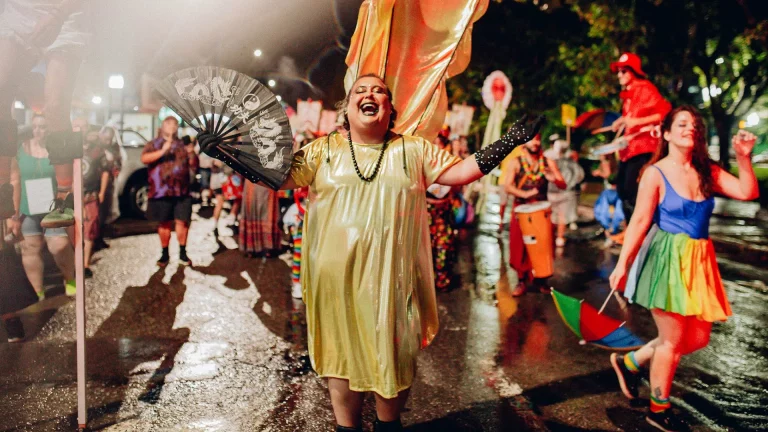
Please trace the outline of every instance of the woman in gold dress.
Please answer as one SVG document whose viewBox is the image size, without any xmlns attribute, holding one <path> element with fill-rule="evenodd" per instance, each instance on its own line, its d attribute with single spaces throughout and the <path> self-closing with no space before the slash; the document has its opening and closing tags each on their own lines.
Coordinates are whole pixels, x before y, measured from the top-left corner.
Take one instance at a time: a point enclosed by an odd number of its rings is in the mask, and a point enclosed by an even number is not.
<svg viewBox="0 0 768 432">
<path fill-rule="evenodd" d="M 309 204 L 304 228 L 301 282 L 306 309 L 309 352 L 312 365 L 318 375 L 327 379 L 338 431 L 360 431 L 362 405 L 365 391 L 375 393 L 377 418 L 375 423 L 376 431 L 401 430 L 400 414 L 414 379 L 418 351 L 431 343 L 438 331 L 438 322 L 425 189 L 433 183 L 454 186 L 467 184 L 490 172 L 515 146 L 527 141 L 538 132 L 542 120 L 518 122 L 503 138 L 463 161 L 420 137 L 399 135 L 391 131 L 396 117 L 388 87 L 377 75 L 364 75 L 354 83 L 343 105 L 346 134 L 336 133 L 315 140 L 295 153 L 290 175 L 282 189 L 309 186 Z"/>
</svg>

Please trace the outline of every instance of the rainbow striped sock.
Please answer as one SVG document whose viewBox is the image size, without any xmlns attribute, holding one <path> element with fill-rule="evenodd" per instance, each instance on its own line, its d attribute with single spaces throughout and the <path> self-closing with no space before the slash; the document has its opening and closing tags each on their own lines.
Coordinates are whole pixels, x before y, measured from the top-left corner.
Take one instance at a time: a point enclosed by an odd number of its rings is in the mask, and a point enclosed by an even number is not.
<svg viewBox="0 0 768 432">
<path fill-rule="evenodd" d="M 661 399 L 651 395 L 650 409 L 652 413 L 657 413 L 662 412 L 670 408 L 671 404 L 669 398 Z"/>
<path fill-rule="evenodd" d="M 635 358 L 635 352 L 633 351 L 623 356 L 623 358 L 625 367 L 632 373 L 640 373 L 640 367 Z"/>
</svg>

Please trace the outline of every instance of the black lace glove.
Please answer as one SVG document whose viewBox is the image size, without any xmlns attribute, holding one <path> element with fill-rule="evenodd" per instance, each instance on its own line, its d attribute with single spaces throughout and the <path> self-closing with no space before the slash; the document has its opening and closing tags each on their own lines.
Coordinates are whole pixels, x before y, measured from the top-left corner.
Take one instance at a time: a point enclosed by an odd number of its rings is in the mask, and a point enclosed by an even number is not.
<svg viewBox="0 0 768 432">
<path fill-rule="evenodd" d="M 531 121 L 528 120 L 528 115 L 526 114 L 511 127 L 504 136 L 500 139 L 480 150 L 475 153 L 475 157 L 478 165 L 482 173 L 486 175 L 492 171 L 509 154 L 518 146 L 532 140 L 539 132 L 545 120 L 545 116 L 540 116 Z"/>
</svg>

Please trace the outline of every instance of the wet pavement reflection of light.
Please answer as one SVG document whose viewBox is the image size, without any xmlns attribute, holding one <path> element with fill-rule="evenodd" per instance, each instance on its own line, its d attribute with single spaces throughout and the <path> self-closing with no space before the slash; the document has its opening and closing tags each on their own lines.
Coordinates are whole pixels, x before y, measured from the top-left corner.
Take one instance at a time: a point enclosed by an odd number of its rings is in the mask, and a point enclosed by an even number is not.
<svg viewBox="0 0 768 432">
<path fill-rule="evenodd" d="M 200 219 L 193 224 L 189 251 L 199 265 L 190 269 L 171 264 L 167 270 L 155 271 L 156 235 L 112 239 L 110 249 L 100 252 L 88 293 L 89 379 L 92 427 L 108 430 L 318 430 L 332 430 L 333 417 L 325 384 L 315 376 L 307 357 L 304 304 L 290 297 L 290 266 L 278 259 L 244 259 L 229 236 L 217 242 L 209 234 L 210 220 Z M 619 393 L 604 350 L 582 345 L 561 321 L 549 295 L 531 292 L 520 298 L 510 296 L 518 278 L 506 262 L 508 233 L 498 234 L 498 198 L 488 197 L 492 211 L 480 217 L 477 233 L 462 232 L 458 266 L 463 287 L 438 295 L 441 329 L 434 343 L 419 356 L 417 377 L 404 419 L 410 431 L 603 430 L 642 430 L 644 408 L 630 406 Z M 726 323 L 715 326 L 710 347 L 683 360 L 673 396 L 720 425 L 737 429 L 764 429 L 768 422 L 763 407 L 768 405 L 766 291 L 759 291 L 766 271 L 742 264 L 737 256 L 728 256 L 722 267 L 735 316 Z M 4 397 L 0 409 L 0 430 L 71 430 L 74 419 L 74 309 L 67 303 L 32 333 L 35 341 L 15 346 L 0 344 L 0 377 Z M 600 250 L 600 241 L 573 241 L 557 254 L 556 272 L 549 283 L 567 294 L 598 305 L 608 293 L 607 278 L 615 264 L 617 250 Z M 606 313 L 627 320 L 630 328 L 645 339 L 656 334 L 647 312 L 634 306 L 624 311 L 612 300 Z M 375 409 L 369 397 L 364 406 L 365 425 L 370 429 Z M 686 413 L 696 431 L 715 426 Z M 585 226 L 573 238 L 592 238 L 595 228 Z"/>
</svg>

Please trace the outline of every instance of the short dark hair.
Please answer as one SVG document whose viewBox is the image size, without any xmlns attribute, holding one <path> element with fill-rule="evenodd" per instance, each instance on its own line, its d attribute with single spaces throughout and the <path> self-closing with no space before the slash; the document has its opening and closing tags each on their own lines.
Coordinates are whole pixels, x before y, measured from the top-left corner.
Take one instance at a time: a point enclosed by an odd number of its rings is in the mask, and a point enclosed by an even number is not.
<svg viewBox="0 0 768 432">
<path fill-rule="evenodd" d="M 390 89 L 386 84 L 383 78 L 377 74 L 373 73 L 367 73 L 357 78 L 351 86 L 344 99 L 336 104 L 337 114 L 343 117 L 343 129 L 350 130 L 349 120 L 347 114 L 347 107 L 356 83 L 361 79 L 369 77 L 376 78 L 383 82 L 388 97 L 392 106 L 390 118 L 389 129 L 394 129 L 396 118 L 397 120 L 397 112 L 394 107 L 392 93 Z"/>
</svg>

